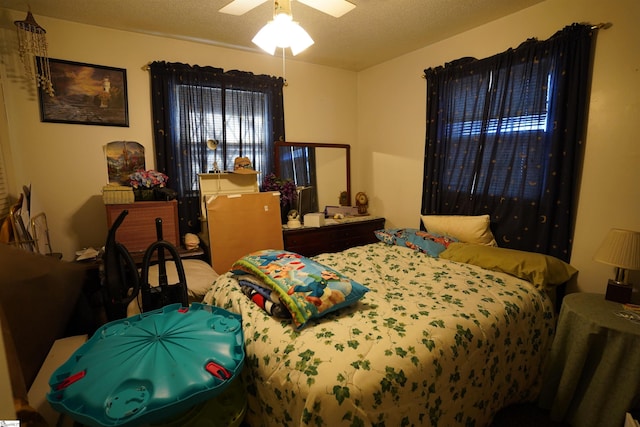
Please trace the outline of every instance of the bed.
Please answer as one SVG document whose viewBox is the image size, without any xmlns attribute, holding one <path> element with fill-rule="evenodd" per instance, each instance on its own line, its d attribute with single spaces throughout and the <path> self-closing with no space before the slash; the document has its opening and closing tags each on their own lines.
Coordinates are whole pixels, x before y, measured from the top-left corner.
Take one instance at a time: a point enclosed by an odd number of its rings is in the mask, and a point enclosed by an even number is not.
<svg viewBox="0 0 640 427">
<path fill-rule="evenodd" d="M 374 243 L 331 254 L 322 254 L 312 258 L 314 262 L 327 266 L 369 289 L 357 302 L 296 327 L 295 323 L 274 317 L 250 300 L 241 289 L 238 275 L 231 271 L 220 275 L 203 300 L 242 315 L 246 352 L 243 380 L 248 392 L 247 423 L 252 426 L 363 426 L 368 425 L 487 426 L 498 410 L 512 403 L 534 400 L 537 396 L 541 372 L 555 329 L 554 305 L 547 292 L 555 284 L 564 282 L 575 273 L 569 265 L 542 255 L 532 264 L 528 253 L 506 250 L 498 255 L 506 265 L 495 266 L 495 253 L 485 257 L 485 251 L 504 251 L 486 246 L 454 243 L 438 255 L 422 250 L 406 242 Z"/>
</svg>

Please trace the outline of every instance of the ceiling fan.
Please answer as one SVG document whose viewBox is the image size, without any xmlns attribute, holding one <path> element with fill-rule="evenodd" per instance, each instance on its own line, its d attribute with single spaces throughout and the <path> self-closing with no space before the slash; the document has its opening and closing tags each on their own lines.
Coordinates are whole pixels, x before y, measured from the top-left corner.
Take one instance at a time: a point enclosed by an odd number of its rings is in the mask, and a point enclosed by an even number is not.
<svg viewBox="0 0 640 427">
<path fill-rule="evenodd" d="M 355 5 L 346 0 L 296 0 L 301 3 L 337 18 L 345 14 L 355 8 Z M 220 12 L 233 15 L 241 15 L 264 3 L 269 0 L 234 0 L 219 10 Z"/>
</svg>

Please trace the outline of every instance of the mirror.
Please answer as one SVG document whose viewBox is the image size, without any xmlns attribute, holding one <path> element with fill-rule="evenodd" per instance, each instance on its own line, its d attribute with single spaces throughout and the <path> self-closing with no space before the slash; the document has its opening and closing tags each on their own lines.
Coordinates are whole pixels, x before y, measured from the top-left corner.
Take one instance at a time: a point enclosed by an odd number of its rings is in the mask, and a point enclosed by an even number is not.
<svg viewBox="0 0 640 427">
<path fill-rule="evenodd" d="M 345 206 L 351 206 L 350 163 L 350 146 L 345 144 L 288 142 L 275 142 L 275 173 L 277 177 L 294 179 L 298 187 L 311 186 L 315 188 L 314 212 L 323 210 L 325 206 L 339 206 L 341 192 L 346 192 Z"/>
</svg>

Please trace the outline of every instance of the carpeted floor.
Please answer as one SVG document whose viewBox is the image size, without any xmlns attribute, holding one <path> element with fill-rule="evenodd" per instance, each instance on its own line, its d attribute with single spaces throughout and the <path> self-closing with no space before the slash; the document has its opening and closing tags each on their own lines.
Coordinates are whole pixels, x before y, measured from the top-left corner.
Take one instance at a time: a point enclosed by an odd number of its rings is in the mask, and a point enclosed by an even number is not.
<svg viewBox="0 0 640 427">
<path fill-rule="evenodd" d="M 555 422 L 550 419 L 547 412 L 539 408 L 533 403 L 520 404 L 512 405 L 500 411 L 496 416 L 493 423 L 490 427 L 569 427 L 569 424 Z"/>
</svg>

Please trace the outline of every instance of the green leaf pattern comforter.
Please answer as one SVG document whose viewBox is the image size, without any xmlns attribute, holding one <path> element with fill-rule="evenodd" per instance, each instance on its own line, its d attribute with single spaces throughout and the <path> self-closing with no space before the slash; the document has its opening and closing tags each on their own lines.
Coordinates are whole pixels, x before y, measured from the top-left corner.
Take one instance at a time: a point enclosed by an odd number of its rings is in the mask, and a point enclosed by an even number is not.
<svg viewBox="0 0 640 427">
<path fill-rule="evenodd" d="M 275 320 L 247 299 L 230 273 L 221 275 L 203 301 L 241 314 L 245 333 L 246 355 L 243 380 L 250 396 L 246 421 L 252 426 L 487 426 L 497 411 L 507 404 L 535 398 L 542 365 L 553 335 L 555 320 L 550 299 L 527 282 L 502 273 L 431 257 L 406 248 L 377 243 L 334 254 L 323 254 L 312 258 L 371 288 L 357 304 L 328 315 L 297 332 L 289 322 Z"/>
</svg>

